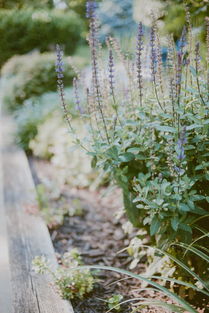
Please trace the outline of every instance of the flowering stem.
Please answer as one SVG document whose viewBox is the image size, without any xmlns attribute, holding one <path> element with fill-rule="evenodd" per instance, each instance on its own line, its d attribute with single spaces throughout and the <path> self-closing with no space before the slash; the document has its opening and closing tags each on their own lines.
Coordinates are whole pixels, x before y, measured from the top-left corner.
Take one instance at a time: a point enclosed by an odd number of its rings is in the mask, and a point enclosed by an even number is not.
<svg viewBox="0 0 209 313">
<path fill-rule="evenodd" d="M 205 105 L 206 105 L 201 93 L 199 79 L 199 64 L 200 60 L 199 47 L 199 43 L 196 43 L 195 50 L 195 64 L 196 76 L 196 80 L 199 96 L 204 106 Z"/>
</svg>

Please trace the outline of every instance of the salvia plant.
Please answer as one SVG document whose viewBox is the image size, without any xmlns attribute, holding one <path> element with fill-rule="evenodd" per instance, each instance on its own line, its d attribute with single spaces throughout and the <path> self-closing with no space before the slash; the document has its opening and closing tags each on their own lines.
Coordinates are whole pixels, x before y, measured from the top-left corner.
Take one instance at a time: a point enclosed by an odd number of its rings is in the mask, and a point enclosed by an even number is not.
<svg viewBox="0 0 209 313">
<path fill-rule="evenodd" d="M 91 52 L 91 78 L 85 87 L 79 74 L 74 81 L 76 105 L 88 130 L 88 139 L 80 140 L 71 125 L 71 115 L 66 106 L 64 97 L 62 53 L 61 47 L 57 46 L 57 61 L 58 85 L 65 116 L 71 130 L 74 134 L 76 143 L 81 145 L 92 158 L 92 166 L 103 169 L 123 192 L 124 206 L 128 217 L 134 226 L 144 229 L 149 233 L 151 242 L 155 246 L 172 251 L 171 242 L 189 244 L 201 235 L 207 233 L 207 229 L 209 213 L 209 130 L 209 20 L 206 18 L 206 57 L 201 57 L 201 46 L 193 34 L 188 9 L 186 16 L 185 26 L 177 47 L 171 35 L 167 39 L 167 53 L 166 62 L 162 61 L 162 47 L 156 18 L 152 13 L 152 23 L 148 36 L 145 36 L 144 26 L 139 22 L 135 53 L 124 53 L 117 39 L 110 37 L 106 39 L 108 56 L 105 60 L 102 47 L 98 39 L 99 25 L 95 12 L 96 6 L 95 1 L 87 1 L 87 17 L 89 21 L 90 29 L 88 40 Z M 198 243 L 208 249 L 207 236 L 203 237 Z M 116 59 L 123 65 L 123 72 Z M 82 96 L 82 102 L 77 96 Z M 175 253 L 179 250 L 175 246 Z"/>
</svg>

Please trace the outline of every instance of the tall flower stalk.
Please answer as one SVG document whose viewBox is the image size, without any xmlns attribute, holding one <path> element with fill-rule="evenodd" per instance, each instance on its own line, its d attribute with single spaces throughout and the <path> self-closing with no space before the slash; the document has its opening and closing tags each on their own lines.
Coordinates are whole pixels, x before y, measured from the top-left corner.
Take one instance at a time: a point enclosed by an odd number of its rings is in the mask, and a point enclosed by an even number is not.
<svg viewBox="0 0 209 313">
<path fill-rule="evenodd" d="M 108 66 L 108 71 L 109 85 L 110 93 L 113 99 L 114 107 L 114 109 L 116 113 L 116 118 L 114 122 L 114 128 L 113 126 L 114 130 L 116 125 L 117 120 L 121 123 L 119 118 L 117 105 L 116 102 L 114 87 L 115 82 L 114 79 L 114 62 L 113 53 L 111 49 L 110 49 L 109 53 Z"/>
<path fill-rule="evenodd" d="M 67 106 L 65 100 L 64 84 L 63 82 L 64 74 L 64 70 L 63 65 L 64 67 L 63 58 L 63 51 L 59 45 L 57 43 L 56 48 L 56 50 L 57 60 L 55 64 L 55 68 L 57 75 L 57 80 L 58 92 L 60 96 L 61 101 L 64 113 L 64 116 L 72 132 L 73 132 L 72 124 L 71 123 L 68 110 L 67 111 Z"/>
<path fill-rule="evenodd" d="M 162 110 L 163 112 L 164 110 L 159 99 L 157 88 L 157 79 L 156 81 L 157 67 L 158 60 L 157 56 L 156 41 L 156 29 L 154 21 L 151 28 L 150 37 L 151 55 L 151 75 L 154 87 L 155 94 L 157 101 L 158 104 Z"/>
<path fill-rule="evenodd" d="M 87 1 L 86 10 L 86 15 L 90 20 L 90 26 L 89 43 L 91 51 L 92 71 L 92 75 L 93 87 L 96 101 L 102 120 L 104 128 L 104 129 L 108 143 L 110 143 L 109 134 L 108 136 L 108 131 L 102 106 L 102 100 L 99 81 L 98 70 L 97 48 L 98 47 L 97 28 L 97 23 L 95 10 L 96 8 L 96 2 L 94 1 Z"/>
<path fill-rule="evenodd" d="M 208 102 L 209 100 L 209 17 L 207 17 L 206 20 L 206 46 L 207 52 L 206 56 L 207 68 L 207 82 L 208 98 Z"/>
<path fill-rule="evenodd" d="M 136 56 L 136 63 L 137 75 L 137 79 L 139 94 L 140 105 L 142 108 L 143 92 L 142 93 L 143 86 L 142 67 L 142 60 L 143 42 L 143 27 L 141 22 L 140 21 L 138 28 L 137 39 Z"/>
<path fill-rule="evenodd" d="M 199 78 L 200 66 L 200 45 L 198 41 L 195 46 L 195 64 L 196 76 L 196 80 L 199 96 L 203 104 L 204 106 L 205 104 L 205 102 L 201 93 Z"/>
</svg>

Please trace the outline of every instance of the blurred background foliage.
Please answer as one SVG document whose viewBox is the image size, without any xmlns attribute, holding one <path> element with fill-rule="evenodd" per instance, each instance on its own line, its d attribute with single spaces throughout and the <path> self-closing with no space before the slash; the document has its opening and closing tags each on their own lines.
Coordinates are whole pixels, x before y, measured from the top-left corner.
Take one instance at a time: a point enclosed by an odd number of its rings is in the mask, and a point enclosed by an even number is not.
<svg viewBox="0 0 209 313">
<path fill-rule="evenodd" d="M 133 0 L 105 0 L 100 2 L 98 6 L 97 12 L 99 20 L 101 24 L 100 35 L 101 33 L 101 39 L 104 41 L 107 36 L 112 35 L 119 37 L 129 36 L 135 32 L 137 27 L 137 23 L 134 19 L 134 4 Z"/>
<path fill-rule="evenodd" d="M 54 3 L 53 0 L 0 0 L 0 8 L 7 9 L 18 9 L 27 8 L 29 7 L 34 9 L 39 8 L 52 8 L 54 7 Z"/>
<path fill-rule="evenodd" d="M 74 11 L 64 12 L 56 10 L 51 10 L 35 11 L 31 9 L 23 10 L 11 10 L 0 10 L 0 32 L 3 36 L 0 36 L 0 45 L 2 48 L 0 58 L 0 66 L 11 57 L 16 54 L 22 54 L 27 53 L 35 49 L 39 50 L 41 52 L 53 50 L 56 43 L 58 42 L 64 46 L 66 53 L 71 54 L 75 51 L 76 47 L 81 43 L 82 34 L 84 30 L 84 23 Z"/>
<path fill-rule="evenodd" d="M 161 0 L 164 4 L 164 13 L 162 19 L 165 24 L 165 32 L 174 33 L 174 39 L 176 40 L 180 37 L 183 27 L 185 23 L 185 4 L 188 8 L 191 16 L 192 25 L 200 35 L 200 39 L 204 42 L 205 31 L 205 27 L 204 27 L 206 15 L 207 17 L 209 13 L 209 0 L 184 0 L 186 1 L 178 0 Z"/>
</svg>

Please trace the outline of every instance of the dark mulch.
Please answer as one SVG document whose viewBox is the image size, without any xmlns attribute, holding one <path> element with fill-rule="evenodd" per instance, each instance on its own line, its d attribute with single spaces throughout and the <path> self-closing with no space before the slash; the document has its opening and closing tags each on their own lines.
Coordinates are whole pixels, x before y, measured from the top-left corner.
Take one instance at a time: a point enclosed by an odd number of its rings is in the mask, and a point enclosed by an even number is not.
<svg viewBox="0 0 209 313">
<path fill-rule="evenodd" d="M 131 261 L 130 257 L 126 251 L 119 252 L 128 244 L 130 238 L 127 237 L 122 230 L 122 222 L 126 220 L 123 216 L 119 222 L 114 216 L 114 200 L 107 206 L 104 199 L 101 198 L 101 194 L 97 192 L 91 192 L 84 190 L 75 190 L 70 192 L 65 190 L 62 194 L 70 203 L 74 198 L 81 200 L 84 215 L 80 216 L 65 217 L 63 225 L 55 230 L 51 230 L 51 235 L 56 252 L 62 254 L 75 247 L 80 251 L 84 264 L 93 265 L 102 265 L 126 268 Z M 138 282 L 136 281 L 115 282 L 122 277 L 117 273 L 106 271 L 101 271 L 96 275 L 99 281 L 90 295 L 83 300 L 71 300 L 75 313 L 91 313 L 95 312 L 100 313 L 108 311 L 105 301 L 113 295 L 118 293 L 123 294 L 124 298 L 131 297 L 131 289 L 133 285 L 136 289 Z M 121 306 L 121 312 L 131 313 L 130 304 Z M 117 192 L 119 198 L 119 192 Z"/>
</svg>

